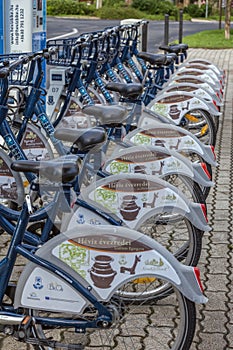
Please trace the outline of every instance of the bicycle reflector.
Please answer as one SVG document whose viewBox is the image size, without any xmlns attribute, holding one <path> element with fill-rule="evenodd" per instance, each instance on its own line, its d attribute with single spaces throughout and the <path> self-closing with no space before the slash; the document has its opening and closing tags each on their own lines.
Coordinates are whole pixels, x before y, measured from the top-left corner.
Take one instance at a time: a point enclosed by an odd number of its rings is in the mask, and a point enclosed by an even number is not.
<svg viewBox="0 0 233 350">
<path fill-rule="evenodd" d="M 152 283 L 157 279 L 154 277 L 148 277 L 144 276 L 146 277 L 141 277 L 134 280 L 133 279 L 133 283 L 137 284 L 141 284 Z"/>
<path fill-rule="evenodd" d="M 207 210 L 206 206 L 203 202 L 201 205 L 200 203 L 201 208 L 207 223 L 208 223 Z"/>
<path fill-rule="evenodd" d="M 194 273 L 196 278 L 201 291 L 202 291 L 203 294 L 204 290 L 203 286 L 201 282 L 200 275 L 200 271 L 198 267 L 194 267 L 193 270 L 194 268 Z"/>
<path fill-rule="evenodd" d="M 214 105 L 218 112 L 220 111 L 220 107 L 218 105 L 217 107 L 217 102 L 214 100 L 212 100 L 213 105 L 213 107 Z"/>
<path fill-rule="evenodd" d="M 208 177 L 210 180 L 211 178 L 211 176 L 209 172 L 205 163 L 203 162 L 200 163 L 202 168 Z"/>
<path fill-rule="evenodd" d="M 210 145 L 210 147 L 214 156 L 215 161 L 216 159 L 215 149 L 213 145 Z"/>
<path fill-rule="evenodd" d="M 205 135 L 208 131 L 208 124 L 207 124 L 203 127 L 202 127 L 200 132 L 201 136 Z"/>
</svg>

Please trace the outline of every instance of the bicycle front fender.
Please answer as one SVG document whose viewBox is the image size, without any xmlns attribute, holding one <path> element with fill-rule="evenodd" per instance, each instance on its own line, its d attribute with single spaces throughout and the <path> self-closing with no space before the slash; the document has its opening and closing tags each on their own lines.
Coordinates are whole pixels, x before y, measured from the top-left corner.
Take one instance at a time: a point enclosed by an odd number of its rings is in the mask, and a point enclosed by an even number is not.
<svg viewBox="0 0 233 350">
<path fill-rule="evenodd" d="M 207 101 L 212 104 L 214 103 L 218 106 L 220 107 L 224 105 L 221 100 L 218 94 L 203 87 L 201 87 L 197 84 L 189 83 L 191 82 L 186 83 L 182 82 L 183 83 L 179 83 L 179 79 L 175 84 L 168 85 L 162 89 L 164 90 L 157 94 L 157 96 L 161 94 L 162 95 L 173 91 L 187 91 Z"/>
<path fill-rule="evenodd" d="M 206 187 L 210 187 L 214 186 L 214 182 L 210 180 L 211 175 L 209 174 L 207 169 L 204 170 L 203 165 L 199 163 L 195 163 L 193 164 L 194 176 L 194 181 L 198 183 L 200 185 Z"/>
<path fill-rule="evenodd" d="M 225 75 L 225 72 L 215 65 L 210 61 L 202 58 L 190 58 L 187 60 L 187 64 L 200 64 L 204 65 L 209 68 L 213 70 L 224 79 Z"/>
<path fill-rule="evenodd" d="M 170 78 L 173 79 L 177 76 L 181 77 L 185 79 L 186 76 L 190 76 L 191 75 L 194 77 L 200 77 L 200 78 L 208 83 L 213 85 L 216 89 L 220 90 L 222 87 L 222 85 L 220 81 L 216 76 L 212 75 L 212 76 L 206 72 L 202 71 L 203 70 L 195 69 L 194 68 L 192 69 L 180 71 L 179 70 Z"/>
</svg>

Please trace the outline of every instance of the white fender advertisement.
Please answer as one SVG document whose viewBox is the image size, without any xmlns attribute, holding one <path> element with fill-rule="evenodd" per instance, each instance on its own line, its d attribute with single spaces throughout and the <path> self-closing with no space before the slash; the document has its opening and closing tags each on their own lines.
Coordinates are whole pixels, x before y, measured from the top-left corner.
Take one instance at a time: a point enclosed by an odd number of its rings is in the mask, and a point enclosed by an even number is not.
<svg viewBox="0 0 233 350">
<path fill-rule="evenodd" d="M 193 225 L 201 230 L 206 231 L 210 230 L 200 205 L 187 200 L 183 193 L 169 183 L 151 175 L 139 174 L 121 174 L 119 175 L 113 175 L 94 183 L 83 189 L 82 194 L 80 198 L 90 205 L 114 216 L 121 220 L 126 225 L 131 228 L 136 228 L 139 222 L 143 219 L 152 215 L 155 215 L 163 211 L 171 213 L 177 213 L 186 217 L 191 221 Z"/>
<path fill-rule="evenodd" d="M 80 225 L 79 227 L 53 238 L 36 252 L 37 256 L 57 266 L 54 274 L 43 268 L 38 267 L 32 263 L 28 264 L 20 277 L 17 287 L 15 301 L 15 307 L 21 306 L 30 308 L 80 313 L 87 304 L 86 300 L 72 286 L 72 280 L 78 281 L 96 297 L 100 300 L 106 301 L 110 299 L 113 294 L 118 292 L 121 285 L 129 281 L 136 281 L 136 279 L 144 276 L 151 279 L 161 278 L 174 284 L 189 299 L 202 304 L 207 301 L 202 293 L 194 268 L 181 264 L 164 248 L 152 239 L 136 231 L 124 228 L 108 226 L 98 227 L 94 230 L 92 225 Z"/>
<path fill-rule="evenodd" d="M 178 126 L 183 118 L 188 118 L 186 119 L 192 118 L 192 114 L 190 118 L 191 110 L 195 110 L 202 109 L 207 111 L 213 115 L 221 115 L 221 113 L 219 112 L 204 100 L 197 96 L 187 92 L 181 91 L 176 91 L 175 93 L 171 92 L 160 95 L 154 99 L 147 107 L 156 113 L 166 117 L 172 120 Z"/>
<path fill-rule="evenodd" d="M 194 84 L 190 83 L 179 83 L 174 85 L 165 87 L 157 96 L 159 95 L 163 96 L 167 93 L 172 92 L 183 91 L 191 93 L 202 99 L 204 99 L 209 105 L 209 102 L 213 108 L 213 103 L 217 106 L 224 106 L 219 97 L 217 94 L 214 94 L 210 91 Z M 217 108 L 216 106 L 216 112 L 219 112 Z"/>
<path fill-rule="evenodd" d="M 159 123 L 148 113 L 139 124 L 137 129 L 129 133 L 125 136 L 124 140 L 136 145 L 160 146 L 179 152 L 191 152 L 199 154 L 204 160 L 210 164 L 215 166 L 217 165 L 214 154 L 212 148 L 208 145 L 204 145 L 193 135 L 187 131 L 179 127 Z"/>
<path fill-rule="evenodd" d="M 169 85 L 166 84 L 165 86 L 172 86 L 180 84 L 191 84 L 198 85 L 199 87 L 204 89 L 210 93 L 217 96 L 221 103 L 222 99 L 222 95 L 223 96 L 222 92 L 217 89 L 212 83 L 208 82 L 205 81 L 202 77 L 198 76 L 187 75 L 185 76 L 175 76 L 170 80 L 169 81 Z"/>
<path fill-rule="evenodd" d="M 126 149 L 122 149 L 119 147 L 115 148 L 111 157 L 105 162 L 104 170 L 114 175 L 116 174 L 129 173 L 153 175 L 158 176 L 162 178 L 168 175 L 172 175 L 174 174 L 186 176 L 200 184 L 209 186 L 213 185 L 201 167 L 196 164 L 195 165 L 185 157 L 178 153 L 159 146 L 133 146 Z"/>
</svg>

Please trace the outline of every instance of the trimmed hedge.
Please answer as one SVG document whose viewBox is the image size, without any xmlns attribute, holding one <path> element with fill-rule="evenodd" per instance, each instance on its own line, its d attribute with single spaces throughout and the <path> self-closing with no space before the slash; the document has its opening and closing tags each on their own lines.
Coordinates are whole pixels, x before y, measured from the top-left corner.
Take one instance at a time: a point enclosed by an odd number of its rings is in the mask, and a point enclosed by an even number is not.
<svg viewBox="0 0 233 350">
<path fill-rule="evenodd" d="M 86 3 L 75 1 L 77 0 L 47 0 L 47 14 L 52 16 L 61 15 L 94 15 L 96 10 L 96 9 L 95 5 L 87 5 Z"/>
<path fill-rule="evenodd" d="M 97 10 L 96 13 L 96 15 L 102 19 L 124 19 L 131 18 L 140 19 L 145 18 L 145 13 L 131 7 L 126 7 L 122 6 L 124 7 L 101 7 L 103 8 Z"/>
<path fill-rule="evenodd" d="M 149 14 L 151 15 L 164 14 L 162 15 L 167 14 L 172 16 L 176 16 L 178 11 L 176 7 L 169 1 L 163 0 L 133 0 L 132 5 L 132 7 Z"/>
</svg>

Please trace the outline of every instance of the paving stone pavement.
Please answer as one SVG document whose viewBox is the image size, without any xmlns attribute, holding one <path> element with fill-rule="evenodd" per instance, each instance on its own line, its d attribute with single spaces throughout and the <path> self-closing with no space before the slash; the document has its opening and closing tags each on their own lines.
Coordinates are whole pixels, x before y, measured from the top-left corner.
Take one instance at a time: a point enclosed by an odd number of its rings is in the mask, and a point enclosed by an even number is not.
<svg viewBox="0 0 233 350">
<path fill-rule="evenodd" d="M 196 333 L 191 350 L 224 350 L 233 349 L 233 286 L 232 282 L 233 278 L 233 272 L 232 268 L 233 262 L 232 205 L 233 183 L 232 184 L 233 174 L 232 158 L 233 156 L 233 131 L 232 114 L 233 101 L 232 97 L 233 91 L 233 63 L 232 58 L 233 50 L 215 50 L 189 49 L 189 57 L 198 57 L 208 59 L 222 69 L 225 69 L 227 77 L 223 114 L 220 120 L 217 142 L 215 150 L 219 166 L 214 171 L 213 177 L 215 185 L 211 190 L 210 194 L 207 200 L 209 223 L 212 228 L 211 232 L 205 234 L 203 240 L 203 249 L 201 258 L 199 264 L 206 295 L 209 299 L 207 304 L 198 307 L 198 318 L 197 322 Z"/>
<path fill-rule="evenodd" d="M 206 305 L 197 306 L 197 317 L 196 334 L 190 350 L 228 350 L 233 349 L 233 242 L 232 228 L 233 220 L 233 125 L 232 121 L 233 113 L 233 49 L 227 50 L 217 50 L 189 49 L 189 57 L 202 58 L 207 59 L 226 71 L 227 80 L 225 94 L 225 100 L 223 112 L 220 122 L 216 148 L 216 155 L 219 166 L 214 170 L 213 175 L 215 185 L 211 190 L 207 201 L 209 222 L 212 230 L 204 235 L 202 255 L 199 264 L 202 280 L 206 296 L 210 299 Z M 0 349 L 5 349 L 10 350 L 17 349 L 21 350 L 30 349 L 30 347 L 23 344 L 16 343 L 11 338 L 7 338 L 0 336 Z"/>
</svg>

